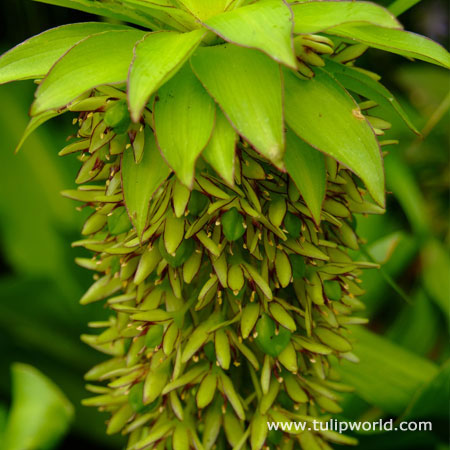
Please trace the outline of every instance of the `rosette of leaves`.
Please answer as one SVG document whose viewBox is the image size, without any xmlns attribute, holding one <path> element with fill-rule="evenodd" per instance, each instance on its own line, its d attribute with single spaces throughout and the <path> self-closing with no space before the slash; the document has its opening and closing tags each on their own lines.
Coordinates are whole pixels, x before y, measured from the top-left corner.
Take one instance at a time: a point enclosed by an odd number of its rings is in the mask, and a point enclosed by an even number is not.
<svg viewBox="0 0 450 450">
<path fill-rule="evenodd" d="M 73 121 L 79 130 L 59 155 L 77 154 L 82 166 L 75 180 L 79 188 L 62 193 L 93 210 L 82 229 L 83 239 L 74 243 L 94 253 L 92 257 L 76 259 L 78 264 L 95 272 L 95 281 L 80 302 L 104 301 L 113 313 L 108 321 L 89 324 L 102 332 L 82 336 L 83 341 L 111 357 L 85 375 L 94 396 L 84 402 L 112 414 L 106 432 L 128 434 L 128 449 L 250 448 L 327 449 L 330 442 L 353 444 L 355 440 L 329 431 L 268 431 L 267 422 L 325 421 L 339 411 L 339 392 L 347 391 L 330 364 L 330 358 L 355 360 L 348 325 L 365 322 L 353 314 L 364 306 L 356 297 L 363 292 L 358 279 L 361 270 L 374 265 L 352 259 L 347 252 L 358 248 L 354 214 L 383 214 L 385 201 L 382 146 L 394 143 L 381 138 L 390 124 L 370 112 L 377 105 L 395 110 L 413 132 L 417 131 L 391 93 L 379 83 L 378 76 L 355 66 L 355 61 L 369 46 L 448 67 L 449 54 L 427 38 L 405 31 L 392 13 L 373 3 L 346 1 L 285 2 L 281 0 L 124 0 L 120 1 L 44 0 L 51 4 L 74 8 L 132 24 L 128 25 L 94 22 L 62 26 L 32 37 L 0 57 L 0 82 L 33 78 L 38 85 L 25 138 L 44 121 L 68 111 L 79 114 Z"/>
</svg>

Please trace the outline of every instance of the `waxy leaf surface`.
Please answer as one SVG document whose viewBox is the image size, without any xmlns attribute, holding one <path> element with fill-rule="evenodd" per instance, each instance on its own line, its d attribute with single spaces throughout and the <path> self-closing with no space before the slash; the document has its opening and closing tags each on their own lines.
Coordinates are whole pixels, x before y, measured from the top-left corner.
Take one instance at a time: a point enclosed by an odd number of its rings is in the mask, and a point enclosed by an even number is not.
<svg viewBox="0 0 450 450">
<path fill-rule="evenodd" d="M 99 85 L 125 82 L 132 57 L 132 51 L 136 41 L 143 37 L 144 31 L 130 29 L 123 31 L 109 31 L 88 37 L 76 45 L 61 58 L 53 67 L 36 92 L 36 99 L 31 108 L 31 114 L 35 115 L 46 110 L 63 107 L 87 91 Z"/>
<path fill-rule="evenodd" d="M 384 8 L 373 3 L 361 1 L 312 1 L 292 5 L 291 7 L 294 14 L 294 21 L 295 23 L 294 32 L 298 34 L 309 33 L 314 33 L 325 30 L 338 25 L 351 23 L 356 24 L 372 24 L 390 28 L 403 28 L 393 14 Z"/>
<path fill-rule="evenodd" d="M 419 59 L 434 64 L 449 68 L 450 66 L 450 54 L 440 45 L 428 38 L 417 34 L 401 30 L 383 28 L 371 25 L 358 26 L 354 25 L 342 25 L 329 30 L 330 33 L 346 38 L 352 39 L 372 47 L 398 54 L 406 57 Z"/>
<path fill-rule="evenodd" d="M 155 192 L 168 176 L 171 171 L 161 156 L 156 144 L 154 136 L 150 129 L 146 127 L 145 132 L 145 145 L 142 159 L 139 164 L 136 164 L 133 151 L 131 148 L 125 150 L 122 159 L 121 167 L 122 175 L 122 184 L 126 208 L 139 237 L 141 236 L 146 224 L 149 205 L 151 199 Z"/>
<path fill-rule="evenodd" d="M 346 89 L 351 91 L 368 99 L 376 101 L 381 106 L 386 106 L 395 110 L 405 123 L 414 133 L 419 134 L 419 132 L 410 119 L 400 104 L 389 90 L 380 83 L 372 78 L 368 75 L 352 67 L 329 60 L 328 60 L 325 69 L 331 73 Z"/>
<path fill-rule="evenodd" d="M 150 2 L 139 0 L 122 0 L 119 7 L 124 6 L 136 11 L 141 16 L 146 17 L 147 22 L 150 18 L 154 25 L 146 28 L 152 28 L 153 31 L 173 29 L 173 30 L 188 31 L 199 27 L 198 21 L 196 19 L 190 12 L 178 7 L 177 1 L 163 0 L 154 0 Z"/>
<path fill-rule="evenodd" d="M 234 183 L 234 171 L 235 149 L 237 134 L 219 108 L 216 112 L 216 121 L 213 134 L 207 146 L 204 150 L 202 154 L 203 157 L 226 182 L 231 185 Z"/>
<path fill-rule="evenodd" d="M 261 50 L 275 60 L 293 68 L 296 68 L 296 58 L 293 50 L 292 33 L 293 26 L 291 9 L 281 0 L 265 0 L 215 16 L 208 20 L 205 25 L 224 39 L 232 43 Z"/>
<path fill-rule="evenodd" d="M 207 0 L 209 1 L 201 0 L 178 0 L 194 17 L 200 20 L 206 20 L 211 17 L 224 11 L 227 7 L 234 0 Z"/>
<path fill-rule="evenodd" d="M 283 166 L 282 159 L 284 151 L 283 118 L 282 103 L 282 84 L 279 66 L 267 56 L 256 50 L 243 48 L 230 44 L 206 48 L 200 48 L 191 56 L 191 64 L 195 73 L 207 90 L 214 98 L 237 131 L 254 146 L 256 150 L 280 167 Z"/>
<path fill-rule="evenodd" d="M 175 172 L 182 183 L 188 187 L 192 187 L 196 160 L 209 141 L 213 129 L 215 117 L 215 107 L 214 102 L 197 79 L 187 64 L 167 83 L 160 89 L 154 107 L 154 119 L 155 131 L 159 147 L 165 159 Z"/>
<path fill-rule="evenodd" d="M 0 59 L 0 84 L 16 80 L 32 79 L 43 78 L 49 71 L 54 63 L 68 50 L 81 40 L 93 34 L 111 30 L 124 30 L 128 27 L 105 23 L 87 22 L 89 23 L 81 23 L 65 25 L 54 28 L 32 37 L 3 54 Z"/>
<path fill-rule="evenodd" d="M 134 58 L 130 69 L 128 81 L 128 97 L 131 114 L 134 121 L 138 121 L 143 110 L 153 92 L 157 90 L 160 86 L 176 73 L 200 42 L 205 33 L 203 30 L 197 30 L 189 33 L 180 33 L 167 31 L 151 33 L 144 37 L 144 39 L 137 44 L 134 51 Z"/>
<path fill-rule="evenodd" d="M 289 129 L 286 134 L 286 150 L 284 159 L 287 171 L 293 180 L 300 192 L 316 223 L 320 223 L 320 215 L 325 194 L 326 180 L 326 171 L 324 159 L 324 155 L 320 152 L 313 148 L 298 137 Z"/>
<path fill-rule="evenodd" d="M 294 73 L 285 70 L 285 85 L 286 89 L 285 106 L 286 122 L 299 137 L 315 148 L 331 156 L 349 168 L 363 180 L 372 196 L 377 203 L 384 206 L 384 178 L 383 167 L 380 149 L 373 131 L 366 120 L 362 115 L 356 103 L 340 84 L 324 71 L 319 69 L 312 80 L 301 80 Z"/>
<path fill-rule="evenodd" d="M 158 10 L 148 14 L 149 8 L 144 8 L 147 10 L 142 12 L 142 7 L 136 2 L 132 0 L 124 0 L 119 3 L 106 2 L 99 0 L 34 0 L 39 2 L 78 10 L 118 20 L 120 21 L 133 23 L 147 28 L 158 29 L 160 24 L 159 20 L 168 18 L 166 14 L 158 14 Z"/>
</svg>

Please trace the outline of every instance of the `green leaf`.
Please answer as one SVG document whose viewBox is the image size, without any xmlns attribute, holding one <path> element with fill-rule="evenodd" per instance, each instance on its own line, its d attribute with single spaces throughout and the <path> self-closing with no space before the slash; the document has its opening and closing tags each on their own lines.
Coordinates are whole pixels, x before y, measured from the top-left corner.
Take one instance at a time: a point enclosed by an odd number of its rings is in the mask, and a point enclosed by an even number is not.
<svg viewBox="0 0 450 450">
<path fill-rule="evenodd" d="M 399 314 L 397 314 L 393 323 L 389 328 L 387 335 L 391 341 L 395 342 L 415 353 L 421 355 L 427 355 L 434 347 L 440 333 L 440 317 L 438 312 L 430 299 L 421 288 L 414 296 L 413 304 L 403 307 Z"/>
<path fill-rule="evenodd" d="M 238 133 L 251 143 L 259 152 L 279 167 L 283 167 L 282 159 L 284 151 L 284 145 L 281 74 L 278 65 L 267 56 L 256 50 L 243 48 L 230 44 L 225 45 L 199 49 L 191 56 L 191 64 L 194 71 L 204 86 L 217 102 Z"/>
<path fill-rule="evenodd" d="M 429 418 L 442 419 L 447 418 L 448 423 L 449 412 L 448 403 L 450 396 L 450 360 L 447 360 L 442 366 L 434 378 L 427 384 L 422 387 L 414 396 L 405 413 L 403 419 L 410 418 Z"/>
<path fill-rule="evenodd" d="M 150 129 L 146 127 L 145 132 L 145 144 L 143 156 L 140 163 L 136 164 L 134 158 L 134 154 L 131 148 L 126 150 L 123 155 L 121 164 L 122 178 L 122 184 L 127 211 L 139 237 L 141 237 L 146 224 L 150 200 L 157 189 L 163 183 L 170 173 L 170 169 L 162 158 L 156 145 L 154 136 Z"/>
<path fill-rule="evenodd" d="M 36 115 L 44 111 L 63 107 L 87 91 L 99 85 L 126 82 L 128 70 L 132 57 L 132 51 L 136 41 L 143 37 L 144 31 L 130 29 L 122 31 L 108 31 L 88 37 L 70 49 L 53 67 L 36 92 L 36 99 L 31 108 L 31 114 Z"/>
<path fill-rule="evenodd" d="M 230 185 L 234 185 L 234 171 L 235 149 L 237 134 L 219 108 L 216 111 L 216 121 L 213 133 L 209 143 L 202 153 L 202 156 L 225 181 Z"/>
<path fill-rule="evenodd" d="M 185 65 L 175 76 L 158 91 L 158 96 L 155 101 L 154 110 L 154 116 L 155 132 L 159 148 L 167 162 L 175 172 L 182 183 L 191 189 L 193 184 L 196 160 L 206 146 L 213 130 L 215 117 L 215 107 L 214 103 L 197 79 L 188 65 Z"/>
<path fill-rule="evenodd" d="M 132 227 L 127 211 L 125 207 L 119 207 L 114 210 L 108 217 L 107 222 L 108 226 L 108 230 L 111 235 L 118 235 L 125 232 L 129 231 Z"/>
<path fill-rule="evenodd" d="M 158 0 L 150 2 L 139 0 L 122 0 L 120 6 L 124 5 L 132 10 L 134 10 L 140 15 L 151 17 L 151 20 L 156 23 L 156 26 L 146 27 L 155 31 L 158 30 L 166 30 L 170 28 L 181 31 L 188 31 L 199 27 L 197 20 L 187 11 L 178 7 L 176 1 L 173 2 L 169 0 Z"/>
<path fill-rule="evenodd" d="M 438 369 L 435 364 L 392 343 L 386 339 L 360 327 L 351 327 L 352 336 L 355 340 L 354 352 L 361 361 L 357 364 L 345 361 L 335 366 L 342 377 L 342 381 L 355 387 L 356 393 L 364 400 L 388 413 L 397 415 L 401 413 L 408 404 L 415 393 L 424 383 L 428 383 L 437 373 Z"/>
<path fill-rule="evenodd" d="M 7 410 L 5 405 L 4 404 L 0 404 L 0 442 L 4 442 L 4 432 L 6 427 L 7 419 Z"/>
<path fill-rule="evenodd" d="M 144 37 L 144 39 L 137 44 L 134 51 L 134 57 L 130 69 L 128 81 L 128 98 L 131 115 L 133 120 L 137 122 L 152 93 L 154 92 L 177 72 L 197 46 L 205 34 L 205 31 L 200 30 L 196 30 L 189 33 L 179 33 L 167 31 L 151 33 Z"/>
<path fill-rule="evenodd" d="M 450 321 L 450 304 L 449 300 L 450 284 L 450 280 L 449 276 L 450 270 L 450 257 L 447 250 L 442 243 L 434 239 L 430 239 L 424 246 L 422 253 L 422 278 L 425 289 L 430 296 L 441 310 L 448 321 Z"/>
<path fill-rule="evenodd" d="M 9 416 L 2 447 L 9 450 L 37 449 L 48 450 L 54 448 L 67 431 L 73 418 L 73 407 L 57 386 L 40 372 L 31 366 L 19 363 L 15 363 L 12 367 L 13 401 Z"/>
<path fill-rule="evenodd" d="M 25 143 L 25 151 L 16 155 L 11 151 L 19 140 L 28 121 L 27 108 L 27 99 L 32 92 L 27 88 L 32 88 L 28 82 L 15 85 L 0 87 L 0 133 L 4 150 L 0 155 L 1 178 L 0 183 L 0 191 L 10 193 L 0 198 L 1 222 L 5 260 L 15 273 L 24 275 L 41 277 L 55 280 L 64 292 L 79 292 L 79 288 L 73 269 L 68 267 L 64 249 L 67 244 L 58 230 L 69 230 L 73 232 L 81 225 L 71 206 L 59 195 L 59 191 L 71 182 L 70 172 L 74 173 L 75 167 L 65 165 L 70 161 L 59 158 L 55 158 L 51 151 L 53 139 L 64 140 L 65 126 L 53 130 L 43 127 Z M 9 190 L 8 186 L 14 185 L 15 189 Z"/>
<path fill-rule="evenodd" d="M 337 63 L 331 60 L 327 60 L 325 69 L 331 73 L 346 89 L 351 91 L 368 99 L 373 100 L 381 106 L 392 108 L 401 118 L 410 129 L 415 133 L 419 135 L 420 133 L 414 125 L 400 104 L 395 98 L 393 94 L 380 83 L 361 71 L 347 65 Z"/>
<path fill-rule="evenodd" d="M 418 59 L 448 68 L 450 67 L 450 54 L 440 45 L 428 38 L 417 34 L 401 30 L 391 29 L 370 25 L 361 26 L 347 25 L 342 25 L 330 29 L 328 33 L 363 43 L 369 46 L 401 55 L 406 57 Z"/>
<path fill-rule="evenodd" d="M 31 118 L 20 140 L 15 149 L 16 154 L 23 145 L 27 138 L 40 126 L 44 123 L 53 118 L 61 114 L 60 112 L 56 111 L 50 110 Z"/>
<path fill-rule="evenodd" d="M 386 184 L 389 191 L 393 193 L 397 200 L 400 204 L 408 220 L 411 227 L 417 236 L 423 236 L 428 234 L 430 229 L 430 219 L 429 215 L 423 213 L 427 208 L 425 199 L 415 178 L 414 174 L 408 164 L 403 161 L 397 152 L 392 152 L 385 161 Z"/>
<path fill-rule="evenodd" d="M 404 294 L 393 281 L 403 273 L 410 266 L 417 256 L 418 248 L 418 242 L 415 237 L 405 233 L 399 233 L 393 248 L 385 255 L 388 259 L 382 262 L 382 268 L 379 270 L 369 270 L 364 272 L 362 276 L 365 293 L 362 298 L 366 308 L 364 312 L 364 317 L 372 317 L 376 313 L 388 302 L 395 296 L 404 296 Z M 384 217 L 381 221 L 381 216 L 371 216 L 370 219 L 358 220 L 358 225 L 357 230 L 359 235 L 368 236 L 363 230 L 372 229 L 372 234 L 378 235 L 384 231 L 389 231 L 392 227 L 391 223 L 386 221 Z M 383 258 L 383 252 L 378 248 L 383 246 L 383 237 L 367 248 L 368 253 L 373 256 L 376 262 Z"/>
<path fill-rule="evenodd" d="M 402 28 L 401 24 L 397 21 L 394 15 L 384 8 L 373 3 L 360 1 L 312 1 L 291 5 L 294 15 L 294 32 L 298 34 L 314 33 L 326 30 L 335 26 L 349 23 L 356 24 L 372 24 L 382 26 L 388 28 Z"/>
<path fill-rule="evenodd" d="M 396 16 L 398 16 L 406 11 L 422 0 L 395 0 L 389 5 L 388 9 Z"/>
<path fill-rule="evenodd" d="M 224 213 L 221 218 L 222 228 L 225 236 L 229 242 L 235 241 L 242 237 L 245 232 L 244 221 L 242 214 L 240 214 L 237 208 L 233 207 Z"/>
<path fill-rule="evenodd" d="M 338 83 L 323 70 L 318 69 L 314 78 L 310 80 L 301 80 L 294 73 L 285 70 L 285 108 L 286 122 L 299 137 L 313 147 L 333 157 L 346 166 L 361 178 L 365 183 L 371 195 L 378 204 L 384 207 L 384 178 L 382 161 L 380 149 L 373 131 L 366 120 L 361 116 L 356 103 L 343 87 Z"/>
<path fill-rule="evenodd" d="M 159 29 L 160 25 L 157 19 L 156 22 L 153 17 L 155 14 L 150 15 L 134 7 L 135 8 L 126 5 L 127 1 L 122 1 L 119 3 L 106 2 L 99 0 L 33 0 L 39 2 L 73 9 L 83 11 L 88 13 L 106 17 L 121 21 L 133 23 L 148 28 L 155 29 Z"/>
<path fill-rule="evenodd" d="M 315 222 L 319 225 L 322 205 L 325 196 L 326 178 L 326 171 L 324 158 L 323 154 L 310 146 L 300 139 L 289 129 L 286 131 L 286 148 L 285 159 L 286 169 L 293 180 L 312 214 Z"/>
<path fill-rule="evenodd" d="M 190 13 L 198 19 L 203 21 L 224 11 L 227 7 L 234 0 L 207 0 L 209 1 L 201 0 L 178 0 Z"/>
<path fill-rule="evenodd" d="M 215 16 L 207 21 L 205 25 L 221 37 L 227 41 L 242 46 L 261 50 L 275 60 L 292 68 L 296 69 L 296 59 L 293 48 L 292 33 L 293 24 L 292 19 L 292 14 L 287 5 L 281 0 L 265 0 Z"/>
<path fill-rule="evenodd" d="M 93 34 L 109 30 L 120 30 L 127 29 L 127 27 L 112 24 L 91 22 L 66 25 L 51 29 L 28 39 L 22 43 L 16 46 L 1 56 L 0 61 L 0 84 L 9 82 L 14 80 L 35 79 L 44 77 L 48 72 L 56 61 L 68 50 L 81 40 Z"/>
<path fill-rule="evenodd" d="M 277 332 L 275 322 L 267 314 L 263 314 L 256 324 L 257 338 L 254 340 L 264 353 L 271 355 L 273 357 L 277 357 L 286 347 L 290 343 L 291 333 L 286 327 L 280 326 Z"/>
</svg>

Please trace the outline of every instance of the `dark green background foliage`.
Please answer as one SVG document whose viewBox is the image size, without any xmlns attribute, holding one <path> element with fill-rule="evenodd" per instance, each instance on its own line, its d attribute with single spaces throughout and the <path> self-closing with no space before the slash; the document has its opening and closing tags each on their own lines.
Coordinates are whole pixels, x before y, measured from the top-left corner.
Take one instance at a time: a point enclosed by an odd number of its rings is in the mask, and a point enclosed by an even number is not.
<svg viewBox="0 0 450 450">
<path fill-rule="evenodd" d="M 394 92 L 426 137 L 423 142 L 412 134 L 398 118 L 384 111 L 382 116 L 393 122 L 393 132 L 387 132 L 386 138 L 400 138 L 400 145 L 389 147 L 390 154 L 385 160 L 388 195 L 386 215 L 358 219 L 358 233 L 368 241 L 362 250 L 382 265 L 382 271 L 371 270 L 364 273 L 366 316 L 370 318 L 370 327 L 380 338 L 358 330 L 359 347 L 355 349 L 362 362 L 356 367 L 344 364 L 341 370 L 344 380 L 356 387 L 356 393 L 344 397 L 341 420 L 374 420 L 391 417 L 433 421 L 433 432 L 364 434 L 358 436 L 361 449 L 445 449 L 448 441 L 449 365 L 450 350 L 448 342 L 450 274 L 448 215 L 449 193 L 448 137 L 449 79 L 445 70 L 419 62 L 414 64 L 394 55 L 369 49 L 358 64 L 380 73 L 386 86 Z M 75 158 L 58 158 L 56 154 L 72 131 L 69 117 L 62 117 L 41 128 L 28 140 L 19 154 L 14 156 L 13 151 L 27 123 L 27 109 L 32 99 L 33 86 L 31 81 L 0 87 L 0 352 L 0 440 L 11 398 L 10 366 L 15 360 L 32 365 L 52 379 L 63 391 L 75 407 L 75 417 L 69 433 L 58 448 L 112 449 L 121 447 L 121 437 L 106 437 L 103 416 L 93 409 L 82 407 L 79 401 L 87 396 L 83 385 L 83 374 L 102 357 L 79 341 L 79 335 L 86 331 L 87 322 L 104 318 L 107 313 L 99 303 L 82 307 L 77 302 L 91 282 L 90 275 L 72 261 L 83 252 L 79 249 L 71 249 L 70 242 L 77 239 L 87 212 L 76 211 L 73 203 L 59 196 L 59 190 L 71 188 L 79 165 Z M 4 50 L 32 35 L 56 25 L 92 19 L 89 15 L 22 0 L 0 4 L 1 31 L 0 50 Z M 428 36 L 447 46 L 447 23 L 445 2 L 430 0 L 417 5 L 400 18 L 408 29 Z M 45 402 L 45 390 L 35 389 L 40 401 Z"/>
</svg>

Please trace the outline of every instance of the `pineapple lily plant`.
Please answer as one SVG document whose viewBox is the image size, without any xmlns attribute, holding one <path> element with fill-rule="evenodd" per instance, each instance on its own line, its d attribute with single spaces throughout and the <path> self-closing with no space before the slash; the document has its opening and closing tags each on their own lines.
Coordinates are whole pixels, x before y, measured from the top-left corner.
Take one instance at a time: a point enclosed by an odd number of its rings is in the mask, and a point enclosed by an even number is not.
<svg viewBox="0 0 450 450">
<path fill-rule="evenodd" d="M 328 430 L 268 432 L 267 422 L 326 421 L 341 411 L 338 394 L 352 388 L 339 382 L 336 366 L 342 358 L 357 362 L 352 350 L 352 326 L 365 322 L 356 314 L 363 306 L 357 297 L 362 293 L 360 270 L 376 266 L 355 256 L 361 242 L 355 232 L 355 214 L 382 214 L 386 208 L 382 148 L 396 143 L 382 138 L 390 123 L 370 113 L 375 106 L 393 109 L 413 132 L 418 133 L 398 102 L 373 73 L 358 67 L 354 61 L 370 47 L 448 67 L 450 59 L 444 48 L 426 38 L 406 31 L 389 11 L 370 2 L 331 1 L 286 2 L 282 0 L 44 0 L 48 3 L 89 12 L 115 20 L 64 25 L 31 38 L 0 57 L 0 83 L 33 78 L 38 86 L 23 140 L 43 122 L 66 112 L 74 114 L 75 133 L 59 155 L 77 154 L 81 166 L 75 180 L 79 187 L 62 193 L 92 211 L 82 230 L 83 238 L 72 245 L 86 248 L 94 256 L 76 259 L 78 264 L 95 272 L 93 284 L 81 300 L 82 305 L 103 300 L 112 313 L 107 321 L 90 323 L 94 334 L 81 336 L 84 341 L 109 357 L 86 374 L 92 394 L 84 403 L 111 413 L 106 432 L 128 435 L 128 450 L 237 448 L 328 449 L 331 442 L 354 444 L 353 439 Z"/>
</svg>

